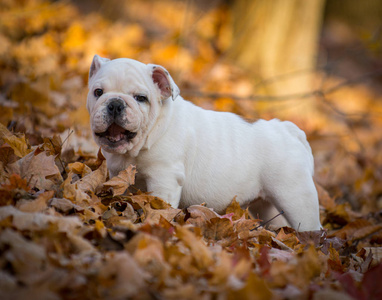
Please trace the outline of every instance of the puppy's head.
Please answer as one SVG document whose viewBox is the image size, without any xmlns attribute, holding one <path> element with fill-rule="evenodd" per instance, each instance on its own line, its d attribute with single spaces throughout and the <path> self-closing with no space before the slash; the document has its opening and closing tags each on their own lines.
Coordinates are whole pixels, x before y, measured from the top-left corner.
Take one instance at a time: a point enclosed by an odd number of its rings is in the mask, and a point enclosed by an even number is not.
<svg viewBox="0 0 382 300">
<path fill-rule="evenodd" d="M 124 58 L 111 60 L 95 55 L 89 71 L 89 92 L 87 98 L 87 108 L 91 117 L 91 127 L 96 143 L 104 150 L 111 153 L 124 154 L 128 152 L 131 156 L 136 156 L 145 143 L 149 134 L 159 118 L 162 107 L 170 102 L 169 98 L 174 100 L 179 94 L 179 90 L 169 74 L 163 67 L 151 64 L 147 65 L 131 59 Z"/>
</svg>

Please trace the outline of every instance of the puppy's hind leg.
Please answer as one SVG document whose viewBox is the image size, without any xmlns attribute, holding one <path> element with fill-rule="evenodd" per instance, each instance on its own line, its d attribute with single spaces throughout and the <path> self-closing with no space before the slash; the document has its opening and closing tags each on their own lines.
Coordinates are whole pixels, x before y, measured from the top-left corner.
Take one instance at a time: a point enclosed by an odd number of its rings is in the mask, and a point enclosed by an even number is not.
<svg viewBox="0 0 382 300">
<path fill-rule="evenodd" d="M 319 205 L 317 192 L 312 178 L 309 172 L 302 172 L 306 174 L 299 173 L 295 177 L 293 173 L 289 176 L 281 177 L 272 184 L 271 193 L 271 200 L 275 207 L 280 211 L 284 211 L 284 216 L 294 229 L 301 231 L 310 231 L 319 230 L 322 228 L 319 216 Z"/>
<path fill-rule="evenodd" d="M 261 224 L 266 224 L 265 227 L 272 229 L 277 229 L 284 226 L 290 226 L 282 215 L 278 215 L 280 213 L 270 201 L 265 200 L 261 198 L 257 198 L 254 202 L 250 204 L 249 209 L 250 213 L 254 218 L 258 218 L 262 220 Z"/>
</svg>

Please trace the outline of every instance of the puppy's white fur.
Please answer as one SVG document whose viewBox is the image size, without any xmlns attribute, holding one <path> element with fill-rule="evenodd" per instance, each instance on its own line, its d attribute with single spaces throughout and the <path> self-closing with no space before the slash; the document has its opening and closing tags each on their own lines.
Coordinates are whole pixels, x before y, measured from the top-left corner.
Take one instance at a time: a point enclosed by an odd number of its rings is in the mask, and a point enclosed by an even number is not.
<svg viewBox="0 0 382 300">
<path fill-rule="evenodd" d="M 137 184 L 170 203 L 174 207 L 182 207 L 205 202 L 208 206 L 220 212 L 226 208 L 235 196 L 238 202 L 244 207 L 260 196 L 271 203 L 280 211 L 283 209 L 285 217 L 291 226 L 302 231 L 320 229 L 318 197 L 312 177 L 314 166 L 312 153 L 304 132 L 291 122 L 271 121 L 260 120 L 252 124 L 245 121 L 235 114 L 205 110 L 192 104 L 179 96 L 179 90 L 166 70 L 162 66 L 148 65 L 129 59 L 108 60 L 95 55 L 89 74 L 89 90 L 87 106 L 90 114 L 93 132 L 105 131 L 112 121 L 108 119 L 106 110 L 109 99 L 118 97 L 126 104 L 123 121 L 119 123 L 124 129 L 138 133 L 133 139 L 114 147 L 106 144 L 94 134 L 96 142 L 100 145 L 106 158 L 110 175 L 114 176 L 131 164 L 136 165 L 138 171 Z M 135 100 L 137 93 L 148 96 L 149 102 L 139 102 Z M 103 89 L 103 95 L 97 99 L 93 91 L 98 88 Z"/>
</svg>

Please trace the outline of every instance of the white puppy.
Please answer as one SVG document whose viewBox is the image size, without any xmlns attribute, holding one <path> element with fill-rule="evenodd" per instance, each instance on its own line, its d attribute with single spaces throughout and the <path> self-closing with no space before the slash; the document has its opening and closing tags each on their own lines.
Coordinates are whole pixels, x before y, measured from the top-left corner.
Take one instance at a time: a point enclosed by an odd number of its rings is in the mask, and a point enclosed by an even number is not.
<svg viewBox="0 0 382 300">
<path fill-rule="evenodd" d="M 177 208 L 205 202 L 207 206 L 221 213 L 227 207 L 235 196 L 240 205 L 244 207 L 260 197 L 272 203 L 279 211 L 283 210 L 291 226 L 302 231 L 320 229 L 318 196 L 312 178 L 314 166 L 312 153 L 304 132 L 291 122 L 271 121 L 260 120 L 252 124 L 246 122 L 235 114 L 205 110 L 196 106 L 180 97 L 178 88 L 167 71 L 159 65 L 146 64 L 126 58 L 110 60 L 95 55 L 89 73 L 89 91 L 87 99 L 87 108 L 91 116 L 91 126 L 95 140 L 100 145 L 106 158 L 110 176 L 115 176 L 131 164 L 136 165 L 138 172 L 136 181 L 138 186 L 152 192 Z"/>
</svg>

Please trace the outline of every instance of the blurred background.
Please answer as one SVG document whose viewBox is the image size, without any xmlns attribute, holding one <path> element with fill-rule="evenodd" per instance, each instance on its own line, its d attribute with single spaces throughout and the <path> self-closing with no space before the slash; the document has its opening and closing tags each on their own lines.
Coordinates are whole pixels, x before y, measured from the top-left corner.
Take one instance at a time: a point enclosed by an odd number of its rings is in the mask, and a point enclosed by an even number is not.
<svg viewBox="0 0 382 300">
<path fill-rule="evenodd" d="M 161 64 L 170 71 L 184 98 L 208 109 L 236 112 L 248 120 L 279 118 L 293 121 L 306 131 L 316 158 L 316 181 L 340 202 L 345 202 L 364 213 L 382 210 L 382 1 L 332 0 L 216 0 L 212 1 L 142 0 L 121 1 L 117 0 L 50 1 L 38 0 L 0 0 L 0 122 L 13 131 L 25 133 L 32 145 L 40 143 L 43 137 L 59 133 L 64 137 L 73 132 L 66 143 L 77 150 L 95 153 L 97 149 L 89 134 L 89 119 L 85 106 L 87 91 L 88 68 L 95 53 L 108 58 L 128 57 L 147 63 Z"/>
</svg>

